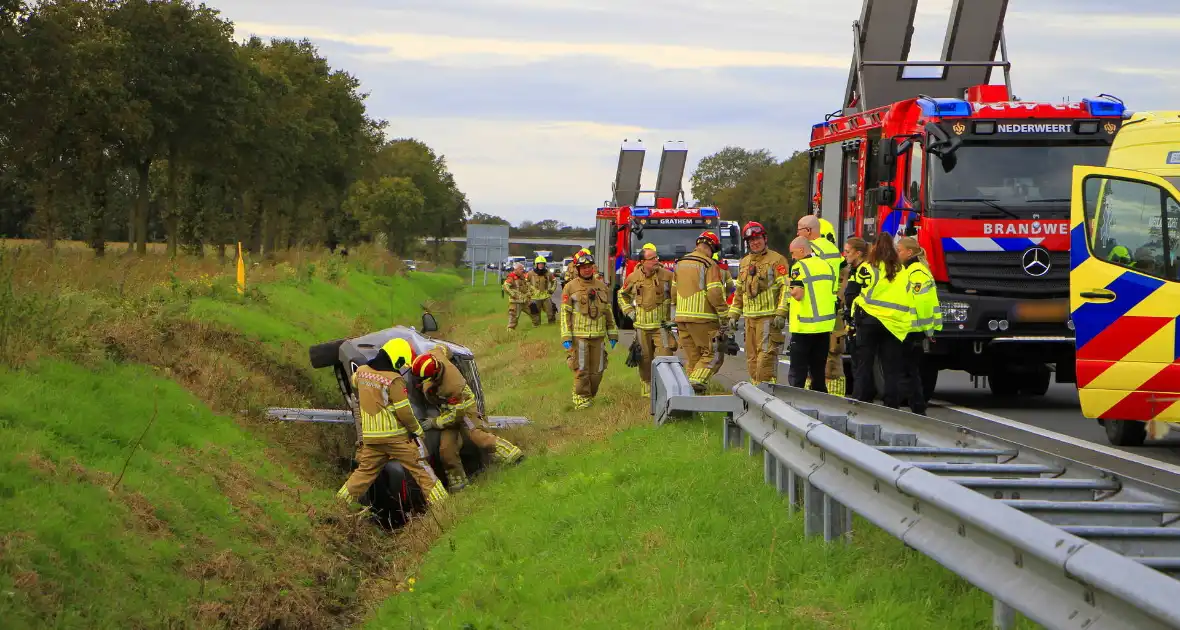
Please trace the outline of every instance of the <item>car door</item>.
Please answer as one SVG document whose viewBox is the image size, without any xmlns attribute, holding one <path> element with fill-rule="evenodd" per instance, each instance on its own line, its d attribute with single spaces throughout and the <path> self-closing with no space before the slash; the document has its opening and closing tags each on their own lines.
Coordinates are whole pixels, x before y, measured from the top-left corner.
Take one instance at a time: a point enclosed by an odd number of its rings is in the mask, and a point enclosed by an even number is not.
<svg viewBox="0 0 1180 630">
<path fill-rule="evenodd" d="M 1180 344 L 1176 323 L 1180 310 L 1180 284 L 1177 277 L 1180 242 L 1180 192 L 1164 178 L 1137 171 L 1100 167 L 1074 166 L 1072 191 L 1070 301 L 1071 318 L 1076 334 L 1077 387 L 1084 416 L 1109 420 L 1180 420 Z"/>
</svg>

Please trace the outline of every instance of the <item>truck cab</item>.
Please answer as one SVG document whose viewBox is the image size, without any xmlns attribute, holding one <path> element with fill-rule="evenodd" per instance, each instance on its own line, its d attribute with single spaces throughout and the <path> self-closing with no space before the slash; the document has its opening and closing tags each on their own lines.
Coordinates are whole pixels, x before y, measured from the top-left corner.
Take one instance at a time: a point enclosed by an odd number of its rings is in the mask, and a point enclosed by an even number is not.
<svg viewBox="0 0 1180 630">
<path fill-rule="evenodd" d="M 1072 171 L 1070 304 L 1071 320 L 1076 330 L 1076 374 L 1082 414 L 1103 424 L 1109 441 L 1116 446 L 1140 446 L 1148 436 L 1158 437 L 1167 431 L 1168 423 L 1180 423 L 1180 363 L 1180 337 L 1176 323 L 1180 313 L 1180 185 L 1180 111 L 1135 113 L 1127 118 L 1115 138 L 1104 166 L 1076 166 Z"/>
</svg>

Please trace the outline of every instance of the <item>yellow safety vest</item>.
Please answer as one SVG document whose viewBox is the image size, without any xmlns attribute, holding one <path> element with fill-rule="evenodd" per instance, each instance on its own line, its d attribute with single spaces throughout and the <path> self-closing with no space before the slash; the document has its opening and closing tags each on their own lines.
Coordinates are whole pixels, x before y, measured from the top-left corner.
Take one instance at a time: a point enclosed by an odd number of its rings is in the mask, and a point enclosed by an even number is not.
<svg viewBox="0 0 1180 630">
<path fill-rule="evenodd" d="M 812 253 L 824 262 L 828 264 L 835 277 L 838 278 L 840 274 L 840 266 L 843 259 L 840 251 L 835 244 L 820 236 L 822 238 L 810 240 Z M 833 293 L 838 291 L 838 282 L 833 288 Z"/>
<path fill-rule="evenodd" d="M 912 296 L 915 311 L 911 331 L 929 333 L 942 330 L 942 314 L 935 284 L 930 270 L 922 262 L 915 260 L 908 265 L 906 269 L 908 290 Z"/>
<path fill-rule="evenodd" d="M 793 301 L 789 310 L 789 332 L 794 333 L 805 334 L 831 332 L 835 330 L 837 317 L 835 293 L 833 287 L 836 283 L 836 278 L 828 264 L 814 255 L 806 257 L 795 262 L 790 273 L 792 285 L 803 284 L 804 295 L 802 301 Z"/>
<path fill-rule="evenodd" d="M 915 312 L 912 296 L 907 289 L 908 288 L 906 269 L 901 269 L 892 281 L 888 281 L 883 265 L 872 266 L 865 262 L 863 266 L 869 269 L 872 275 L 872 279 L 866 291 L 862 291 L 854 301 L 855 305 L 880 321 L 898 340 L 903 340 L 910 331 Z"/>
</svg>

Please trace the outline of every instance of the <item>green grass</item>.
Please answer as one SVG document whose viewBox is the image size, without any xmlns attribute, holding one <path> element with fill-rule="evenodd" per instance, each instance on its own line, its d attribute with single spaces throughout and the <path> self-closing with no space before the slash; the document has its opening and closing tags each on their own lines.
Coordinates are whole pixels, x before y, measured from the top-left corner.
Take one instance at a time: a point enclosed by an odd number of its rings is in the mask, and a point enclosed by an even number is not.
<svg viewBox="0 0 1180 630">
<path fill-rule="evenodd" d="M 39 343 L 19 367 L 0 367 L 0 602 L 4 628 L 192 628 L 335 628 L 359 609 L 367 582 L 380 580 L 397 553 L 397 538 L 351 521 L 325 521 L 321 516 L 340 511 L 332 495 L 345 476 L 327 465 L 331 443 L 348 442 L 339 454 L 351 454 L 351 438 L 338 427 L 281 424 L 235 415 L 238 403 L 281 406 L 317 399 L 340 404 L 331 375 L 307 365 L 307 345 L 398 323 L 417 325 L 421 304 L 438 304 L 462 285 L 452 274 L 411 273 L 408 277 L 374 275 L 354 266 L 333 276 L 305 265 L 304 271 L 253 285 L 247 296 L 239 296 L 227 277 L 205 278 L 153 289 L 132 301 L 100 290 L 0 293 L 35 312 L 79 313 L 81 304 L 89 305 L 84 318 L 62 316 L 53 335 L 34 338 Z M 36 326 L 3 303 L 8 330 L 30 331 Z"/>
<path fill-rule="evenodd" d="M 613 352 L 597 405 L 584 415 L 569 411 L 570 376 L 554 328 L 532 329 L 526 321 L 514 335 L 503 330 L 503 304 L 496 295 L 475 292 L 462 295 L 456 304 L 467 313 L 483 313 L 485 345 L 497 349 L 480 357 L 492 413 L 527 414 L 536 425 L 510 434 L 531 456 L 522 466 L 494 473 L 457 498 L 459 519 L 430 550 L 415 575 L 414 592 L 405 587 L 370 618 L 366 628 L 751 628 L 888 628 L 927 629 L 990 627 L 991 599 L 882 531 L 858 519 L 852 545 L 827 547 L 820 539 L 804 539 L 801 515 L 789 516 L 785 499 L 763 483 L 761 463 L 738 451 L 720 452 L 721 424 L 717 418 L 681 421 L 657 429 L 652 428 L 635 370 L 624 367 L 621 346 Z"/>
</svg>

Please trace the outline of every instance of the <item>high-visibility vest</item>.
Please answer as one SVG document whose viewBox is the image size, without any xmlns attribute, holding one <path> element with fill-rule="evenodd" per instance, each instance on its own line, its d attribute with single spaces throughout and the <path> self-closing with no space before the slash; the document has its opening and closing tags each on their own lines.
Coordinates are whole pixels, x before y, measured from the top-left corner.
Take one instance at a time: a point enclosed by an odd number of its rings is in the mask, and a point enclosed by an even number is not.
<svg viewBox="0 0 1180 630">
<path fill-rule="evenodd" d="M 835 244 L 822 237 L 810 241 L 812 253 L 824 262 L 828 264 L 835 277 L 838 278 L 840 274 L 840 267 L 843 260 L 841 253 Z M 833 294 L 839 289 L 837 283 L 833 288 Z"/>
<path fill-rule="evenodd" d="M 922 262 L 915 259 L 908 264 L 904 272 L 907 276 L 907 287 L 912 296 L 915 311 L 911 331 L 927 333 L 942 330 L 942 314 L 935 284 L 931 272 Z"/>
<path fill-rule="evenodd" d="M 883 263 L 875 266 L 864 263 L 864 267 L 868 268 L 872 275 L 872 279 L 867 287 L 855 300 L 855 305 L 877 319 L 899 340 L 903 340 L 910 331 L 915 313 L 912 296 L 907 289 L 907 275 L 905 269 L 900 270 L 892 281 L 888 280 Z"/>
<path fill-rule="evenodd" d="M 791 284 L 802 283 L 804 295 L 801 301 L 792 300 L 789 312 L 789 332 L 804 334 L 831 332 L 835 329 L 837 318 L 835 292 L 832 287 L 836 284 L 836 277 L 827 263 L 813 255 L 795 261 L 791 271 Z"/>
<path fill-rule="evenodd" d="M 836 239 L 834 227 L 830 222 L 822 218 L 818 218 L 820 225 L 820 232 L 821 238 L 823 238 L 834 244 Z"/>
</svg>

